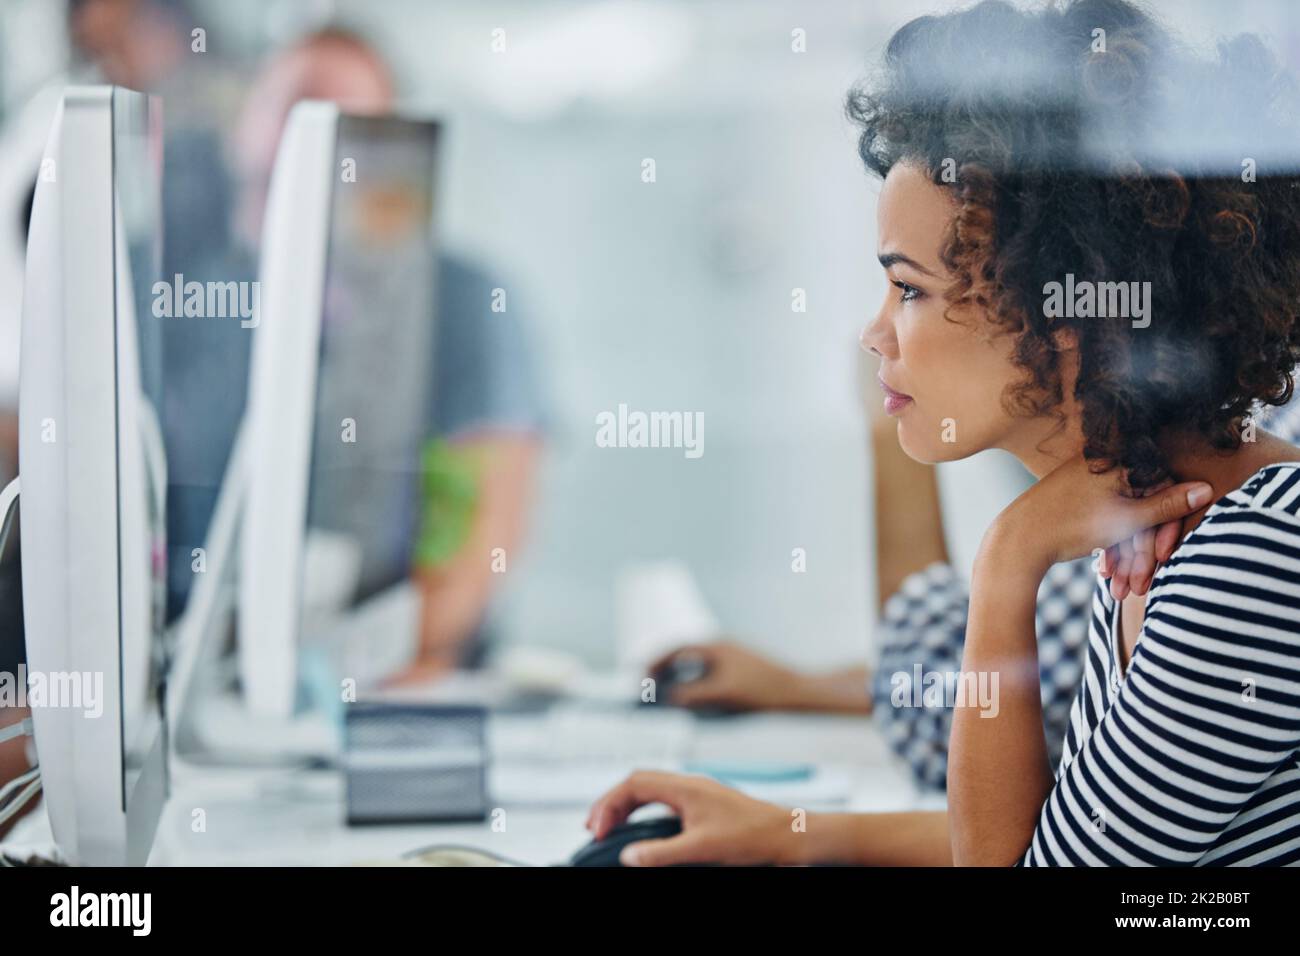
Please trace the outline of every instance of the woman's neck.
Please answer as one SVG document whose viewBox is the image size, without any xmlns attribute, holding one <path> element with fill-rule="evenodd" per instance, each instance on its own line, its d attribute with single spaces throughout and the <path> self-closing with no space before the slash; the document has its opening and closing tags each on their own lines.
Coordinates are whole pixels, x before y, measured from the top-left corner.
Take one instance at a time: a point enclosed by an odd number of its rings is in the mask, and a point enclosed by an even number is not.
<svg viewBox="0 0 1300 956">
<path fill-rule="evenodd" d="M 1239 487 L 1260 469 L 1279 462 L 1300 461 L 1300 449 L 1266 432 L 1256 431 L 1252 441 L 1244 441 L 1235 449 L 1225 451 L 1213 448 L 1204 438 L 1183 433 L 1174 433 L 1166 436 L 1160 443 L 1174 478 L 1179 481 L 1202 480 L 1211 483 L 1217 498 Z"/>
<path fill-rule="evenodd" d="M 1079 417 L 1067 413 L 1064 418 L 1040 418 L 1038 427 L 1028 429 L 1000 447 L 1016 457 L 1034 477 L 1040 479 L 1065 462 L 1081 456 L 1085 444 Z"/>
<path fill-rule="evenodd" d="M 1217 450 L 1203 437 L 1185 431 L 1169 433 L 1159 442 L 1175 481 L 1203 480 L 1212 484 L 1216 498 L 1237 488 L 1263 467 L 1280 462 L 1300 461 L 1300 449 L 1266 432 L 1256 431 L 1254 441 L 1243 441 L 1235 450 Z M 1067 415 L 1064 421 L 1056 420 L 1022 434 L 1002 447 L 1017 457 L 1034 476 L 1040 479 L 1060 465 L 1081 455 L 1084 445 L 1081 425 L 1075 416 Z"/>
<path fill-rule="evenodd" d="M 1241 486 L 1263 467 L 1282 462 L 1300 462 L 1300 449 L 1266 432 L 1255 432 L 1253 441 L 1242 441 L 1236 449 L 1226 451 L 1213 448 L 1203 437 L 1185 431 L 1166 434 L 1160 443 L 1174 481 L 1207 481 L 1214 491 L 1211 503 Z M 1015 455 L 1035 477 L 1041 478 L 1063 463 L 1082 454 L 1084 442 L 1077 418 L 1067 417 L 1064 426 L 1058 422 L 1052 429 L 1032 432 L 1003 447 Z M 1183 535 L 1187 534 L 1198 525 L 1209 505 L 1183 520 Z"/>
</svg>

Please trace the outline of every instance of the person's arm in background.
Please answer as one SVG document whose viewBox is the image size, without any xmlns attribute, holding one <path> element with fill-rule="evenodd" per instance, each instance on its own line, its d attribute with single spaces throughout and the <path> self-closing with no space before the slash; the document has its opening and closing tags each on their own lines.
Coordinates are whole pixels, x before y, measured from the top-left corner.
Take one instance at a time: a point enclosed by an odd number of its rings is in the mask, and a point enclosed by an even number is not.
<svg viewBox="0 0 1300 956">
<path fill-rule="evenodd" d="M 451 558 L 416 569 L 413 576 L 420 592 L 420 629 L 417 658 L 394 683 L 415 683 L 434 678 L 459 665 L 467 642 L 473 638 L 500 574 L 492 569 L 497 548 L 508 562 L 523 538 L 541 441 L 531 435 L 501 433 L 461 438 L 454 443 L 455 453 L 473 462 L 475 477 L 475 499 L 467 535 Z"/>
<path fill-rule="evenodd" d="M 500 285 L 474 265 L 446 255 L 439 262 L 436 362 L 429 415 L 431 442 L 424 455 L 423 511 L 413 579 L 420 592 L 421 608 L 417 658 L 390 682 L 396 684 L 425 682 L 463 664 L 477 638 L 495 588 L 508 577 L 494 556 L 504 558 L 506 572 L 515 566 L 532 501 L 532 488 L 545 433 L 545 417 L 536 360 L 515 310 L 494 311 Z"/>
<path fill-rule="evenodd" d="M 817 674 L 803 673 L 733 641 L 722 641 L 679 647 L 654 662 L 649 669 L 650 676 L 660 673 L 675 657 L 690 658 L 703 664 L 705 672 L 701 678 L 672 686 L 667 703 L 690 708 L 722 707 L 741 710 L 770 710 L 842 713 L 870 713 L 871 701 L 867 691 L 868 669 L 864 666 L 844 668 Z"/>
</svg>

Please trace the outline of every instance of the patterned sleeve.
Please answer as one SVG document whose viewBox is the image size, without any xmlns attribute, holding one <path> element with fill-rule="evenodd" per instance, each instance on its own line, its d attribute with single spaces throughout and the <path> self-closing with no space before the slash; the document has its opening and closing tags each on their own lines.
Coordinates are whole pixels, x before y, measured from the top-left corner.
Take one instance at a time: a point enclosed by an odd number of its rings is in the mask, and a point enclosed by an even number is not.
<svg viewBox="0 0 1300 956">
<path fill-rule="evenodd" d="M 899 689 L 930 673 L 950 674 L 960 671 L 969 601 L 968 587 L 949 564 L 936 563 L 906 578 L 898 591 L 886 603 L 877 627 L 881 654 L 870 679 L 874 718 L 892 749 L 907 761 L 918 783 L 926 788 L 945 789 L 948 746 L 952 712 L 948 706 L 913 706 L 913 697 Z M 1039 590 L 1037 609 L 1038 648 L 1046 739 L 1053 764 L 1059 759 L 1071 704 L 1082 674 L 1082 655 L 1087 639 L 1089 605 L 1095 578 L 1089 559 L 1053 566 Z"/>
</svg>

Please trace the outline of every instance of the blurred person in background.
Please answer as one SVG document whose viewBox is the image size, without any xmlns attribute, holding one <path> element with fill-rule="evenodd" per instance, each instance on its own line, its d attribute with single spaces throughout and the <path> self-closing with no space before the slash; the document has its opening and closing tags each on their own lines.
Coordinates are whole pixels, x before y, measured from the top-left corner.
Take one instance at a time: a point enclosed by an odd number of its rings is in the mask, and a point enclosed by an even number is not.
<svg viewBox="0 0 1300 956">
<path fill-rule="evenodd" d="M 428 416 L 429 443 L 425 453 L 425 482 L 451 489 L 454 503 L 426 501 L 420 528 L 405 529 L 415 560 L 413 575 L 421 596 L 418 655 L 393 683 L 419 683 L 480 660 L 484 647 L 483 621 L 499 575 L 492 572 L 492 553 L 499 548 L 513 560 L 522 541 L 543 431 L 540 393 L 532 359 L 515 312 L 492 312 L 492 290 L 503 285 L 467 259 L 444 252 L 430 268 L 437 268 L 435 378 Z M 260 231 L 278 140 L 291 107 L 300 100 L 328 100 L 355 114 L 382 114 L 393 110 L 397 87 L 386 61 L 364 38 L 335 26 L 312 33 L 269 59 L 253 85 L 232 139 L 231 156 L 241 191 L 234 223 L 239 241 L 255 247 Z"/>
<path fill-rule="evenodd" d="M 0 154 L 7 158 L 0 168 L 0 283 L 10 293 L 0 299 L 0 481 L 13 476 L 17 470 L 17 425 L 16 418 L 19 330 L 27 228 L 38 168 L 64 87 L 74 83 L 110 83 L 155 93 L 168 86 L 188 52 L 188 7 L 178 0 L 68 0 L 67 25 L 73 61 L 44 84 L 7 118 L 0 135 Z M 212 87 L 207 69 L 191 88 Z"/>
<path fill-rule="evenodd" d="M 188 34 L 192 18 L 186 4 L 177 0 L 68 0 L 68 37 L 80 62 L 98 75 L 99 81 L 151 92 L 157 90 L 178 67 L 186 52 Z"/>
<path fill-rule="evenodd" d="M 182 274 L 188 282 L 256 280 L 261 212 L 281 126 L 294 101 L 309 98 L 333 99 L 359 114 L 382 112 L 392 107 L 396 84 L 383 58 L 363 39 L 344 30 L 328 29 L 304 38 L 269 61 L 239 111 L 232 107 L 232 66 L 209 36 L 200 52 L 190 42 L 196 23 L 188 4 L 177 0 L 75 0 L 68 5 L 68 28 L 74 58 L 65 75 L 54 78 L 7 122 L 0 139 L 7 161 L 0 187 L 7 224 L 0 262 L 13 294 L 5 298 L 0 323 L 0 478 L 7 480 L 17 472 L 18 331 L 27 226 L 37 170 L 63 87 L 71 82 L 117 84 L 164 96 L 163 275 Z M 534 369 L 515 314 L 490 311 L 492 289 L 502 284 L 463 258 L 445 254 L 438 263 L 438 324 L 436 394 L 430 412 L 429 435 L 445 441 L 468 519 L 462 514 L 414 571 L 424 599 L 418 655 L 400 681 L 421 681 L 478 658 L 483 649 L 481 629 L 492 591 L 491 551 L 503 547 L 513 560 L 521 539 L 542 430 L 541 398 Z M 193 581 L 191 550 L 202 546 L 246 401 L 250 336 L 237 322 L 166 321 L 163 428 L 168 451 L 168 618 L 182 612 Z M 21 629 L 12 614 L 0 622 L 15 664 L 22 661 Z M 238 114 L 232 171 L 222 147 L 226 117 Z"/>
<path fill-rule="evenodd" d="M 221 150 L 223 117 L 231 112 L 233 69 L 213 38 L 191 39 L 198 23 L 187 0 L 71 0 L 67 6 L 67 24 L 72 60 L 63 73 L 47 82 L 7 123 L 0 135 L 0 150 L 8 159 L 0 171 L 0 272 L 12 294 L 0 301 L 0 357 L 0 475 L 16 473 L 18 340 L 27 229 L 37 171 L 64 87 L 70 84 L 110 83 L 163 97 L 164 171 L 162 182 L 163 275 L 181 274 L 202 281 L 241 277 L 252 269 L 248 256 L 232 246 L 229 225 L 233 194 Z M 181 330 L 176 322 L 164 327 L 165 390 L 184 397 L 187 387 L 206 396 L 202 411 L 223 418 L 240 414 L 243 402 L 237 344 L 215 324 Z M 218 435 L 204 449 L 187 457 L 180 447 L 169 463 L 169 521 L 173 539 L 189 541 L 192 535 L 176 535 L 175 517 L 209 512 L 230 445 Z M 189 547 L 171 561 L 171 616 L 179 612 L 189 585 Z M 196 410 L 175 401 L 164 405 L 163 427 L 169 438 L 186 431 Z M 190 358 L 197 351 L 205 357 L 200 363 Z"/>
</svg>

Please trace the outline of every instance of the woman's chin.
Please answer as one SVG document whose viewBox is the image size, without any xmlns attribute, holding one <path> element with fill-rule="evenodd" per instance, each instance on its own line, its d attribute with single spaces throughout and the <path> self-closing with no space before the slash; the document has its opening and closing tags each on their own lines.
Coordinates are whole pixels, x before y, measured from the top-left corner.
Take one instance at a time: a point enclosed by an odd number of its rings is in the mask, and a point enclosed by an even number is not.
<svg viewBox="0 0 1300 956">
<path fill-rule="evenodd" d="M 974 453 L 977 449 L 969 449 L 954 441 L 944 441 L 941 427 L 927 428 L 919 428 L 913 423 L 900 418 L 898 425 L 898 437 L 901 449 L 911 458 L 924 464 L 935 464 L 963 459 Z"/>
</svg>

